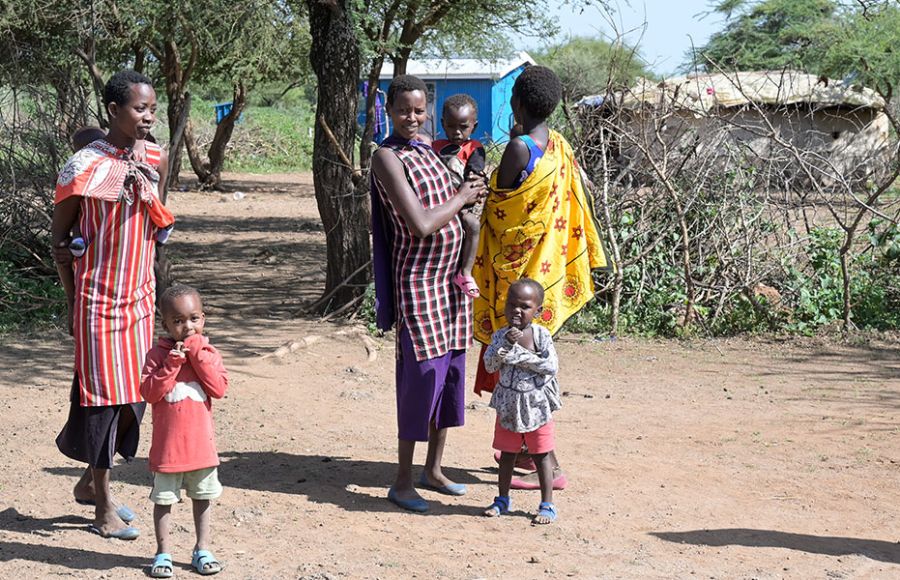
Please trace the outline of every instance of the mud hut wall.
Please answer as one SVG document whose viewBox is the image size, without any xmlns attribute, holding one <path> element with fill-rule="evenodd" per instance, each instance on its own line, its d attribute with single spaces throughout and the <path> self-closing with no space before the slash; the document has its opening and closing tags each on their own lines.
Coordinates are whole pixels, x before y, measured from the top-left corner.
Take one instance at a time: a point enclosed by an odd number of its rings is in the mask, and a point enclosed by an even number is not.
<svg viewBox="0 0 900 580">
<path fill-rule="evenodd" d="M 650 108 L 621 111 L 615 121 L 621 133 L 613 139 L 617 146 L 610 159 L 612 165 L 621 169 L 627 167 L 636 174 L 649 175 L 644 157 L 645 151 L 659 159 L 664 155 L 677 156 L 692 150 L 695 154 L 720 155 L 733 147 L 745 150 L 756 158 L 755 163 L 782 163 L 784 173 L 802 174 L 796 162 L 783 146 L 772 139 L 769 125 L 781 140 L 794 146 L 812 163 L 818 166 L 822 175 L 832 176 L 825 181 L 833 181 L 840 176 L 863 179 L 872 171 L 870 166 L 886 152 L 888 143 L 888 121 L 883 112 L 870 108 L 827 107 L 814 108 L 807 104 L 802 106 L 754 108 L 748 107 L 721 109 L 703 117 L 688 111 L 675 111 L 661 123 L 656 110 Z"/>
</svg>

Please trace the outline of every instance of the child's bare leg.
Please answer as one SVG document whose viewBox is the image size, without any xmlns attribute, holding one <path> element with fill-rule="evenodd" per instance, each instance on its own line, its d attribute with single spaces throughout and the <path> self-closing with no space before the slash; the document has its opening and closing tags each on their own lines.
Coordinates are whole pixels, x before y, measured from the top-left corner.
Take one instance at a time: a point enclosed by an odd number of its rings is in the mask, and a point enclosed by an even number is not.
<svg viewBox="0 0 900 580">
<path fill-rule="evenodd" d="M 171 554 L 168 546 L 170 521 L 171 515 L 171 505 L 166 505 L 154 504 L 154 510 L 153 514 L 154 522 L 154 528 L 157 545 L 157 554 L 167 553 Z"/>
<path fill-rule="evenodd" d="M 541 492 L 541 502 L 553 504 L 553 486 L 554 462 L 551 458 L 551 453 L 544 453 L 540 454 L 531 454 L 537 468 L 537 472 L 540 484 Z M 537 524 L 547 524 L 552 523 L 553 519 L 540 514 L 537 514 L 532 521 Z"/>
<path fill-rule="evenodd" d="M 507 502 L 505 506 L 501 506 L 505 511 L 509 506 L 508 501 L 511 481 L 515 465 L 517 454 L 508 452 L 501 452 L 499 465 L 498 488 L 498 496 L 501 498 L 506 498 Z M 484 516 L 496 516 L 503 512 L 495 508 L 496 500 L 495 503 L 484 512 Z"/>
<path fill-rule="evenodd" d="M 553 503 L 553 462 L 550 453 L 544 453 L 542 454 L 533 454 L 532 457 L 536 465 L 541 489 L 541 501 Z"/>
<path fill-rule="evenodd" d="M 392 487 L 395 495 L 399 500 L 411 500 L 422 499 L 420 495 L 415 490 L 412 477 L 412 465 L 416 442 L 413 440 L 408 440 L 398 439 L 398 465 L 396 479 Z"/>
<path fill-rule="evenodd" d="M 515 461 L 517 454 L 502 451 L 499 466 L 498 489 L 499 496 L 507 497 L 509 496 L 510 486 L 515 464 Z"/>
<path fill-rule="evenodd" d="M 460 271 L 465 276 L 471 276 L 476 256 L 480 232 L 481 221 L 480 217 L 468 212 L 461 212 L 461 219 L 465 234 L 465 238 L 463 244 L 461 258 L 461 266 Z"/>
<path fill-rule="evenodd" d="M 109 488 L 110 474 L 110 470 L 93 468 L 92 475 L 95 491 L 95 517 L 94 526 L 105 536 L 113 533 L 119 530 L 123 529 L 124 523 L 119 517 L 116 512 L 116 507 L 112 501 Z"/>
<path fill-rule="evenodd" d="M 192 507 L 196 538 L 192 561 L 192 565 L 200 574 L 205 575 L 215 574 L 222 570 L 222 566 L 209 551 L 211 519 L 211 500 L 192 499 Z"/>
<path fill-rule="evenodd" d="M 208 550 L 210 537 L 211 505 L 210 500 L 202 500 L 192 499 L 193 515 L 196 534 L 196 544 L 193 550 Z"/>
<path fill-rule="evenodd" d="M 559 480 L 562 487 L 556 489 L 561 489 L 565 486 L 566 480 L 561 478 L 565 475 L 553 450 L 548 453 L 553 469 L 554 480 Z M 538 473 L 534 472 L 517 478 L 517 480 L 527 485 L 532 485 L 539 482 Z"/>
<path fill-rule="evenodd" d="M 443 453 L 445 446 L 447 434 L 447 429 L 437 429 L 432 421 L 429 427 L 429 437 L 426 460 L 424 468 L 424 472 L 427 479 L 430 484 L 440 487 L 450 485 L 454 483 L 443 474 L 441 467 Z"/>
</svg>

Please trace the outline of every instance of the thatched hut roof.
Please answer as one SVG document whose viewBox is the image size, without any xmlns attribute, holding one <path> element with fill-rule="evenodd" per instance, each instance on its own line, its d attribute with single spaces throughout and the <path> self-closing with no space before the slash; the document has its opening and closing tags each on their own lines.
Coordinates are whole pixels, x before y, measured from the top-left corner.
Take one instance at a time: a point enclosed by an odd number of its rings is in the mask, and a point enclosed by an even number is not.
<svg viewBox="0 0 900 580">
<path fill-rule="evenodd" d="M 839 107 L 884 109 L 885 103 L 882 97 L 869 88 L 856 86 L 849 82 L 824 78 L 797 71 L 779 71 L 740 72 L 727 74 L 698 74 L 671 78 L 660 81 L 641 79 L 631 88 L 607 98 L 601 96 L 585 97 L 578 105 L 589 107 L 602 105 L 628 109 L 638 109 L 648 106 L 655 107 L 663 103 L 693 112 L 698 115 L 705 115 L 715 108 L 741 107 L 751 104 L 771 106 L 782 106 L 808 104 L 824 107 Z"/>
</svg>

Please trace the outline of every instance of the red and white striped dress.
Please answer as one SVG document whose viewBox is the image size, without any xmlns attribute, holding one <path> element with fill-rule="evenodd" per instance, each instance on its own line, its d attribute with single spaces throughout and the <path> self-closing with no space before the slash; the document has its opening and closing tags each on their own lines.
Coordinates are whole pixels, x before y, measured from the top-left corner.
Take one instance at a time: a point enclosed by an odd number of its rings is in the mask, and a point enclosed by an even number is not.
<svg viewBox="0 0 900 580">
<path fill-rule="evenodd" d="M 56 190 L 56 204 L 73 195 L 81 196 L 80 228 L 87 245 L 86 254 L 74 260 L 75 288 L 74 319 L 75 349 L 75 370 L 79 378 L 81 406 L 110 406 L 141 402 L 140 373 L 146 354 L 151 349 L 154 324 L 155 286 L 154 264 L 156 227 L 150 219 L 150 206 L 158 201 L 158 179 L 136 170 L 133 161 L 145 163 L 155 170 L 160 163 L 160 148 L 149 141 L 142 156 L 129 161 L 129 153 L 100 140 L 79 151 L 67 163 L 59 175 Z"/>
</svg>

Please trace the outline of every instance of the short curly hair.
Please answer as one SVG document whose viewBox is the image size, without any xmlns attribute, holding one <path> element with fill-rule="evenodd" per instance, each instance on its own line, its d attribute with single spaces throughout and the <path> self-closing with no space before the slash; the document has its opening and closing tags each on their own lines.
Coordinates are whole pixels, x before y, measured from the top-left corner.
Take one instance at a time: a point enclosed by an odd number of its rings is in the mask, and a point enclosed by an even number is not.
<svg viewBox="0 0 900 580">
<path fill-rule="evenodd" d="M 171 286 L 164 291 L 159 299 L 159 306 L 160 312 L 164 317 L 170 310 L 175 300 L 183 296 L 192 295 L 196 295 L 202 306 L 202 298 L 198 290 L 191 286 L 178 284 Z"/>
<path fill-rule="evenodd" d="M 127 104 L 130 98 L 130 91 L 132 86 L 138 84 L 145 84 L 152 87 L 152 81 L 146 76 L 133 70 L 127 69 L 115 73 L 107 82 L 104 88 L 103 97 L 104 107 L 114 102 L 121 106 Z"/>
<path fill-rule="evenodd" d="M 545 119 L 551 115 L 561 100 L 562 92 L 562 85 L 558 76 L 548 67 L 533 65 L 525 68 L 521 74 L 516 78 L 511 94 L 518 99 L 521 106 L 531 115 L 540 119 Z"/>
<path fill-rule="evenodd" d="M 544 288 L 540 283 L 533 279 L 525 277 L 515 281 L 510 286 L 507 293 L 510 294 L 516 289 L 520 287 L 529 287 L 536 293 L 538 300 L 538 306 L 542 305 L 544 300 L 545 292 Z"/>
<path fill-rule="evenodd" d="M 444 102 L 442 108 L 442 115 L 446 115 L 451 110 L 459 110 L 464 107 L 467 106 L 471 107 L 474 115 L 477 119 L 478 111 L 478 107 L 476 102 L 470 95 L 462 93 L 449 96 Z"/>
<path fill-rule="evenodd" d="M 418 90 L 427 95 L 427 88 L 424 82 L 419 78 L 412 75 L 399 75 L 394 77 L 387 91 L 387 104 L 389 105 L 394 103 L 398 94 L 404 92 L 409 92 Z"/>
</svg>

